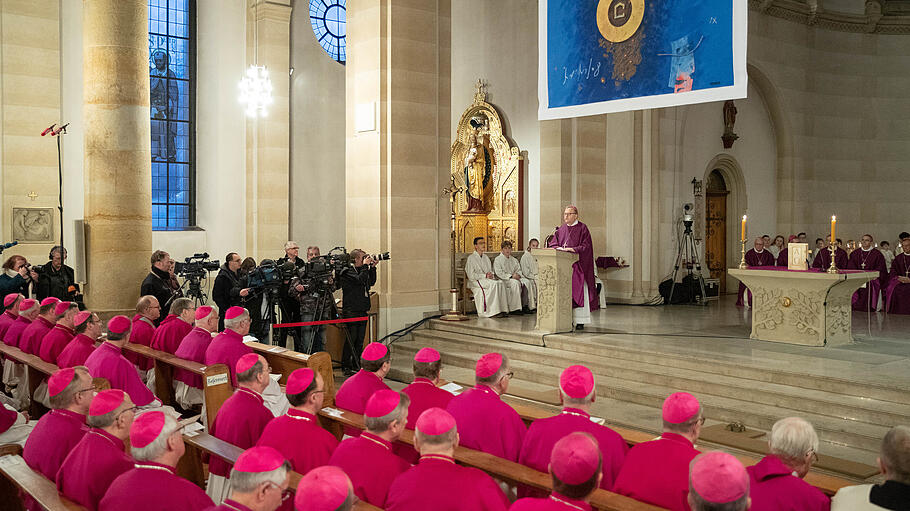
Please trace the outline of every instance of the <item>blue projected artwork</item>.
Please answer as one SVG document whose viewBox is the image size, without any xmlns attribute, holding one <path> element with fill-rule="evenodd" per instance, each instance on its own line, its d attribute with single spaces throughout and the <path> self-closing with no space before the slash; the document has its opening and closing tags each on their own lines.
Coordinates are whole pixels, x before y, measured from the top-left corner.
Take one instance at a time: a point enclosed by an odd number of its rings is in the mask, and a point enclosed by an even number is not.
<svg viewBox="0 0 910 511">
<path fill-rule="evenodd" d="M 310 0 L 309 6 L 311 23 L 316 39 L 332 59 L 343 64 L 346 60 L 346 50 L 345 46 L 346 36 L 346 0 Z"/>
<path fill-rule="evenodd" d="M 149 53 L 152 184 L 152 218 L 153 230 L 178 230 L 191 226 L 193 222 L 191 137 L 193 136 L 193 117 L 190 110 L 192 89 L 190 70 L 191 43 L 190 36 L 190 0 L 149 0 Z"/>
<path fill-rule="evenodd" d="M 540 107 L 539 118 L 547 119 L 670 106 L 745 97 L 746 87 L 745 55 L 746 15 L 746 0 L 541 0 L 539 92 Z"/>
</svg>

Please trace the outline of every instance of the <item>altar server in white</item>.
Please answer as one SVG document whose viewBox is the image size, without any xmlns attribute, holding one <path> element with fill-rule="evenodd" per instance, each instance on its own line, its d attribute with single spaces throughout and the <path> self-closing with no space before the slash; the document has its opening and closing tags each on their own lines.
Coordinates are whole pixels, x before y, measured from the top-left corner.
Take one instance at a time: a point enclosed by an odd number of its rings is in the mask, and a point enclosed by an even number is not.
<svg viewBox="0 0 910 511">
<path fill-rule="evenodd" d="M 539 271 L 537 262 L 535 257 L 533 256 L 532 251 L 539 248 L 539 242 L 536 238 L 532 238 L 529 243 L 527 249 L 520 259 L 522 275 L 527 279 L 535 282 L 535 289 Z"/>
<path fill-rule="evenodd" d="M 508 311 L 507 291 L 502 281 L 498 280 L 493 270 L 491 260 L 485 255 L 486 241 L 482 236 L 473 239 L 474 245 L 474 251 L 468 257 L 465 264 L 465 272 L 469 287 L 472 289 L 477 313 L 479 317 L 491 317 Z"/>
<path fill-rule="evenodd" d="M 501 252 L 495 259 L 493 264 L 494 272 L 501 280 L 508 283 L 510 292 L 508 294 L 510 312 L 514 309 L 515 290 L 518 292 L 518 307 L 527 312 L 536 307 L 536 284 L 523 276 L 520 261 L 511 255 L 513 247 L 511 241 L 505 239 L 501 245 Z"/>
</svg>

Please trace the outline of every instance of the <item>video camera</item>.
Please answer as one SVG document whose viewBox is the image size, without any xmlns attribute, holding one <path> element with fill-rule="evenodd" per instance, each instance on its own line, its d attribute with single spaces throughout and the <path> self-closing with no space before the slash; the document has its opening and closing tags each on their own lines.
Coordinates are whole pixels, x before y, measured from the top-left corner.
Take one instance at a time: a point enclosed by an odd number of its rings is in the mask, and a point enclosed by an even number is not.
<svg viewBox="0 0 910 511">
<path fill-rule="evenodd" d="M 286 262 L 280 266 L 273 260 L 269 259 L 265 259 L 261 261 L 260 265 L 250 271 L 248 275 L 248 288 L 253 289 L 267 288 L 279 286 L 283 281 L 288 281 L 295 276 L 295 265 L 291 262 Z"/>
<path fill-rule="evenodd" d="M 184 278 L 201 277 L 206 276 L 208 271 L 216 271 L 221 267 L 217 261 L 209 261 L 209 253 L 197 253 L 192 256 L 185 258 L 184 262 L 175 262 L 175 274 Z"/>
</svg>

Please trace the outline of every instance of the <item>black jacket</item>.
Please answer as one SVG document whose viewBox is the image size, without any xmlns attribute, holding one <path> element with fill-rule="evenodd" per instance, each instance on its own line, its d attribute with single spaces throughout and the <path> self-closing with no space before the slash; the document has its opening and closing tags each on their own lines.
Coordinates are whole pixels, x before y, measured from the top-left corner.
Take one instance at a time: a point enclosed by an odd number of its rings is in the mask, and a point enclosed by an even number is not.
<svg viewBox="0 0 910 511">
<path fill-rule="evenodd" d="M 17 273 L 13 276 L 10 276 L 7 271 L 3 270 L 3 272 L 0 276 L 0 296 L 4 296 L 7 294 L 19 292 L 25 296 L 28 296 L 29 291 L 28 289 L 31 281 L 25 279 Z"/>
<path fill-rule="evenodd" d="M 358 267 L 348 267 L 342 270 L 340 278 L 340 285 L 342 292 L 343 311 L 348 312 L 365 312 L 369 310 L 371 305 L 370 301 L 369 292 L 370 287 L 376 283 L 376 270 L 375 266 L 365 265 Z"/>
<path fill-rule="evenodd" d="M 39 301 L 49 297 L 55 297 L 63 301 L 72 301 L 75 297 L 75 292 L 69 291 L 70 286 L 75 286 L 74 269 L 64 264 L 59 270 L 54 269 L 51 261 L 42 266 L 34 268 L 39 275 L 39 279 L 35 286 L 35 291 Z"/>
<path fill-rule="evenodd" d="M 162 312 L 161 316 L 164 317 L 169 309 L 172 295 L 172 291 L 169 285 L 170 274 L 155 267 L 152 267 L 151 271 L 144 280 L 141 285 L 140 292 L 140 296 L 150 295 L 155 296 L 158 300 Z"/>
<path fill-rule="evenodd" d="M 212 297 L 219 309 L 219 313 L 222 319 L 227 309 L 232 306 L 241 304 L 241 298 L 239 293 L 242 288 L 240 278 L 238 274 L 228 269 L 227 263 L 224 263 L 214 281 L 212 292 Z"/>
</svg>

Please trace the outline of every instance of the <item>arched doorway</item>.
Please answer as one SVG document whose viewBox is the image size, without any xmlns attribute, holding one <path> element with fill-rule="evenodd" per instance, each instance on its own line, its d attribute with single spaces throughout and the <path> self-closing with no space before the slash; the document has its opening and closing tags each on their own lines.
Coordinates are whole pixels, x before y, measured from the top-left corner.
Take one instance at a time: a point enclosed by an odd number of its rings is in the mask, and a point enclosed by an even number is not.
<svg viewBox="0 0 910 511">
<path fill-rule="evenodd" d="M 730 192 L 722 174 L 719 170 L 715 169 L 708 174 L 706 182 L 706 199 L 705 212 L 706 216 L 705 229 L 706 234 L 705 259 L 711 279 L 719 279 L 719 291 L 722 295 L 726 291 L 727 245 L 727 199 Z"/>
</svg>

